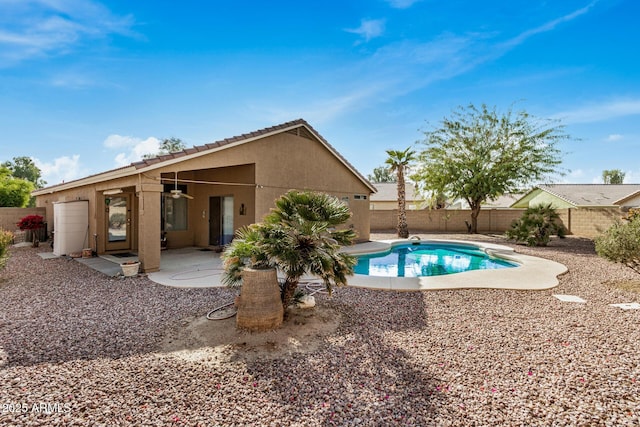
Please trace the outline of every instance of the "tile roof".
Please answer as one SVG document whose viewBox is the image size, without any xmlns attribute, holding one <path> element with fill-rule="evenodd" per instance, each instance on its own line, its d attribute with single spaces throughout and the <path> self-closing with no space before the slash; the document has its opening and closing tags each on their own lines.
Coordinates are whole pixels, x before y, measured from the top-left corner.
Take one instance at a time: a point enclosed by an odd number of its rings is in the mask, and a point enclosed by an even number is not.
<svg viewBox="0 0 640 427">
<path fill-rule="evenodd" d="M 51 186 L 37 190 L 33 194 L 40 194 L 54 191 L 58 187 L 66 187 L 78 185 L 84 185 L 83 181 L 89 178 L 96 179 L 100 176 L 110 174 L 119 171 L 124 171 L 129 168 L 133 168 L 132 175 L 137 170 L 146 168 L 152 166 L 160 166 L 165 162 L 193 155 L 199 153 L 220 148 L 232 144 L 249 142 L 258 138 L 281 132 L 291 131 L 295 129 L 305 128 L 308 129 L 300 132 L 300 136 L 307 137 L 313 136 L 323 144 L 348 168 L 364 183 L 375 193 L 375 187 L 323 137 L 310 125 L 303 119 L 298 119 L 277 125 L 246 133 L 210 143 L 185 149 L 181 151 L 165 154 L 135 162 L 130 165 L 110 170 L 79 179 Z"/>
<path fill-rule="evenodd" d="M 540 185 L 537 187 L 578 207 L 615 206 L 617 202 L 627 198 L 640 190 L 640 184 L 549 184 L 547 185 Z"/>
<path fill-rule="evenodd" d="M 377 190 L 377 193 L 371 195 L 370 199 L 372 202 L 393 201 L 397 201 L 397 183 L 377 183 L 373 184 Z M 413 183 L 407 182 L 405 185 L 406 201 L 414 201 L 417 197 Z M 420 197 L 418 200 L 422 200 Z"/>
</svg>

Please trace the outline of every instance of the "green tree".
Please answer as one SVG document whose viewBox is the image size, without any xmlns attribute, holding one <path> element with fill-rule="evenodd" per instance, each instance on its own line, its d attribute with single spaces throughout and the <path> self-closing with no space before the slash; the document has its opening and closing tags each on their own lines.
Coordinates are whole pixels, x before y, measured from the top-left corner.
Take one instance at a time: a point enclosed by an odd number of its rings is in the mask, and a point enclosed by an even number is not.
<svg viewBox="0 0 640 427">
<path fill-rule="evenodd" d="M 610 170 L 604 170 L 602 173 L 602 177 L 604 184 L 623 184 L 626 173 L 619 169 L 614 169 Z"/>
<path fill-rule="evenodd" d="M 42 171 L 37 167 L 32 158 L 24 156 L 20 157 L 14 157 L 13 162 L 9 161 L 4 162 L 2 165 L 10 170 L 13 177 L 23 179 L 32 182 L 36 189 L 44 187 L 47 183 L 42 178 Z"/>
<path fill-rule="evenodd" d="M 31 196 L 31 192 L 35 190 L 35 187 L 33 183 L 24 179 L 14 177 L 9 169 L 3 166 L 0 166 L 0 207 L 26 207 L 29 203 Z"/>
<path fill-rule="evenodd" d="M 391 172 L 389 167 L 380 166 L 373 169 L 373 174 L 369 174 L 367 177 L 370 182 L 375 183 L 391 183 L 396 182 L 396 178 L 392 172 Z"/>
<path fill-rule="evenodd" d="M 418 154 L 418 165 L 413 178 L 420 191 L 429 191 L 449 197 L 465 199 L 471 208 L 471 231 L 477 234 L 477 220 L 483 202 L 494 199 L 505 193 L 517 191 L 552 174 L 562 174 L 558 168 L 561 163 L 561 153 L 557 146 L 559 142 L 569 138 L 557 121 L 536 118 L 523 111 L 515 113 L 510 109 L 503 115 L 483 104 L 480 108 L 471 105 L 453 110 L 451 118 L 445 118 L 439 127 L 425 132 L 424 149 Z"/>
<path fill-rule="evenodd" d="M 547 246 L 552 235 L 556 235 L 561 238 L 565 238 L 565 229 L 561 222 L 560 216 L 550 204 L 527 208 L 520 219 L 515 220 L 505 234 L 507 238 L 519 242 L 525 243 L 529 246 Z"/>
<path fill-rule="evenodd" d="M 386 150 L 388 157 L 385 162 L 389 167 L 390 172 L 396 172 L 396 177 L 398 200 L 397 229 L 398 236 L 402 238 L 407 238 L 409 234 L 406 216 L 406 198 L 405 177 L 405 173 L 409 165 L 415 158 L 415 153 L 410 147 L 404 150 Z"/>
<path fill-rule="evenodd" d="M 156 153 L 151 153 L 143 155 L 143 159 L 148 159 L 158 157 L 158 156 L 172 153 L 184 150 L 186 147 L 185 143 L 179 138 L 172 137 L 170 138 L 165 138 L 160 144 L 159 151 Z"/>
<path fill-rule="evenodd" d="M 356 261 L 354 257 L 340 251 L 340 247 L 352 244 L 356 236 L 351 228 L 335 229 L 347 222 L 351 215 L 349 208 L 335 197 L 322 193 L 291 190 L 276 201 L 276 207 L 265 217 L 263 222 L 238 230 L 236 237 L 223 254 L 225 266 L 225 283 L 229 285 L 237 284 L 241 279 L 241 272 L 247 266 L 254 268 L 276 267 L 284 276 L 282 303 L 286 311 L 292 300 L 300 279 L 306 274 L 317 276 L 322 279 L 328 291 L 332 290 L 333 285 L 346 285 L 348 275 L 353 274 L 353 268 Z"/>
</svg>

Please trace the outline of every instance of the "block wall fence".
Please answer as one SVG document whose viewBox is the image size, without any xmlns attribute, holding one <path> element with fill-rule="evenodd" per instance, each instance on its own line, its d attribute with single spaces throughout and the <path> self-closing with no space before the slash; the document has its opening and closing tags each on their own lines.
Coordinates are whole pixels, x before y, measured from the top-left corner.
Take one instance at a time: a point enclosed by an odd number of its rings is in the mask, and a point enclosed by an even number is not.
<svg viewBox="0 0 640 427">
<path fill-rule="evenodd" d="M 592 238 L 600 234 L 612 225 L 616 220 L 623 217 L 624 213 L 616 208 L 571 208 L 557 210 L 564 225 L 570 234 L 581 237 Z M 450 210 L 413 210 L 407 211 L 407 220 L 410 233 L 464 233 L 468 231 L 464 220 L 470 222 L 471 210 Z M 482 209 L 478 219 L 478 231 L 482 233 L 502 233 L 508 229 L 512 221 L 520 217 L 525 209 Z M 0 229 L 13 231 L 17 229 L 16 224 L 22 217 L 35 214 L 45 216 L 45 208 L 0 208 Z M 370 226 L 371 232 L 388 232 L 395 229 L 397 222 L 397 210 L 370 210 Z"/>
<path fill-rule="evenodd" d="M 38 215 L 42 216 L 46 218 L 46 208 L 16 208 L 0 207 L 0 229 L 1 229 L 13 232 L 19 229 L 16 225 L 19 220 L 24 217 L 30 215 Z"/>
<path fill-rule="evenodd" d="M 582 237 L 592 238 L 600 234 L 612 225 L 616 220 L 623 217 L 624 213 L 616 208 L 570 208 L 557 210 L 565 227 L 571 235 Z M 465 221 L 471 222 L 471 210 L 446 210 L 415 210 L 407 211 L 407 221 L 410 234 L 425 233 L 454 233 L 467 232 Z M 502 233 L 510 227 L 512 221 L 522 216 L 524 209 L 482 209 L 478 218 L 478 232 L 483 233 Z M 396 229 L 397 219 L 397 210 L 371 210 L 371 232 L 388 232 Z"/>
</svg>

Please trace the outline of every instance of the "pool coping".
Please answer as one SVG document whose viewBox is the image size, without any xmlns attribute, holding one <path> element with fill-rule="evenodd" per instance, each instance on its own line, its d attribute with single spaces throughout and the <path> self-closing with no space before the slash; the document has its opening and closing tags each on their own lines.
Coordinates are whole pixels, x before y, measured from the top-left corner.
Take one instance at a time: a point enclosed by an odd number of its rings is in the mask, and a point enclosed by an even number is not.
<svg viewBox="0 0 640 427">
<path fill-rule="evenodd" d="M 355 274 L 348 279 L 348 286 L 374 289 L 404 291 L 439 290 L 462 289 L 501 289 L 524 290 L 539 290 L 550 289 L 559 285 L 558 276 L 567 272 L 568 268 L 564 265 L 557 262 L 542 258 L 520 254 L 510 247 L 491 243 L 460 240 L 437 239 L 419 240 L 423 243 L 431 242 L 442 245 L 446 243 L 475 246 L 490 254 L 518 263 L 518 267 L 504 269 L 471 271 L 447 275 L 423 277 L 380 277 Z M 418 241 L 410 239 L 394 239 L 368 242 L 349 247 L 343 248 L 344 252 L 354 255 L 363 255 L 388 250 L 391 246 L 404 243 Z"/>
</svg>

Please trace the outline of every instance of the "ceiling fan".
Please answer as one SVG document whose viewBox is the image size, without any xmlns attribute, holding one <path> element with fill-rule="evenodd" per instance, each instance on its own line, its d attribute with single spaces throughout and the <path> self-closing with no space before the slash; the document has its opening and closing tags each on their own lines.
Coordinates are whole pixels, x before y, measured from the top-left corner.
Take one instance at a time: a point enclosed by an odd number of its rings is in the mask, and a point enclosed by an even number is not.
<svg viewBox="0 0 640 427">
<path fill-rule="evenodd" d="M 176 172 L 175 171 L 174 189 L 170 190 L 171 196 L 172 198 L 177 199 L 181 197 L 183 197 L 189 199 L 194 199 L 194 197 L 185 193 L 182 192 L 182 190 L 178 189 L 178 173 Z"/>
</svg>

